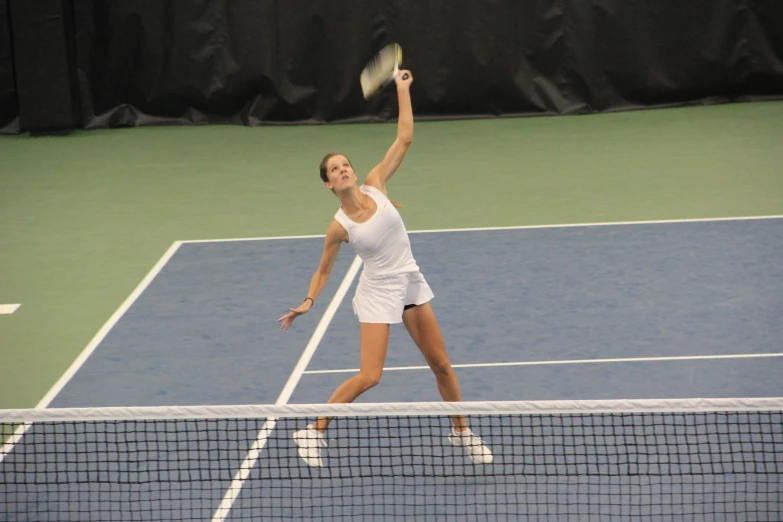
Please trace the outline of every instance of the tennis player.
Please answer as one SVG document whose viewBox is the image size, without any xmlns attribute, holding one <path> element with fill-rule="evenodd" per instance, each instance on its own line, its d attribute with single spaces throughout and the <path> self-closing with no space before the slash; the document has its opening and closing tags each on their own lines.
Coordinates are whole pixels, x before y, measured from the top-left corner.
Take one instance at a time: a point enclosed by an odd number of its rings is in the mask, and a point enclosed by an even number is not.
<svg viewBox="0 0 783 522">
<path fill-rule="evenodd" d="M 413 80 L 410 71 L 400 71 L 395 77 L 399 107 L 397 136 L 381 163 L 370 172 L 361 187 L 357 182 L 357 176 L 347 156 L 336 153 L 325 155 L 320 166 L 320 176 L 326 187 L 336 194 L 342 204 L 326 232 L 325 244 L 319 268 L 312 277 L 307 297 L 302 304 L 279 319 L 282 329 L 288 329 L 294 320 L 311 309 L 326 284 L 342 243 L 348 243 L 362 260 L 364 266 L 352 304 L 360 324 L 360 371 L 337 387 L 327 403 L 348 403 L 379 383 L 384 365 L 391 324 L 403 323 L 434 373 L 441 397 L 446 401 L 461 401 L 460 387 L 447 355 L 445 344 L 430 302 L 434 295 L 421 273 L 413 256 L 406 228 L 394 202 L 387 197 L 386 184 L 397 170 L 413 140 L 413 115 L 409 88 Z M 301 458 L 311 466 L 322 466 L 321 448 L 326 447 L 324 435 L 331 418 L 321 417 L 312 424 L 294 434 Z M 455 415 L 448 439 L 452 445 L 464 448 L 473 462 L 479 464 L 492 462 L 493 456 L 480 437 L 472 433 L 463 417 Z"/>
</svg>

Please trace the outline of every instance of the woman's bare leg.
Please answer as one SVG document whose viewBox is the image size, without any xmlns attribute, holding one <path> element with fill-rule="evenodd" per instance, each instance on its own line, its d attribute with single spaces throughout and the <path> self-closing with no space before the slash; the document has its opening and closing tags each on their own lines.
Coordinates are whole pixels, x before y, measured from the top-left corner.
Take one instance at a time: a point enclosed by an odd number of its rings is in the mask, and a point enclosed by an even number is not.
<svg viewBox="0 0 783 522">
<path fill-rule="evenodd" d="M 327 403 L 348 403 L 352 402 L 363 393 L 378 384 L 381 378 L 387 350 L 390 328 L 388 324 L 366 323 L 360 323 L 360 370 L 358 374 L 348 379 L 337 387 Z M 323 433 L 327 427 L 332 418 L 320 417 L 314 425 L 315 429 Z"/>
</svg>

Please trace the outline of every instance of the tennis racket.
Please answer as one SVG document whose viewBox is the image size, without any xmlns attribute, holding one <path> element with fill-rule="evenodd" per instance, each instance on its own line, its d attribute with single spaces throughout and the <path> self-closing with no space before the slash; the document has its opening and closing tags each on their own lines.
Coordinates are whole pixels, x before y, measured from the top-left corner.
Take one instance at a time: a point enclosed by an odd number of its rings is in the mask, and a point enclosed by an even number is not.
<svg viewBox="0 0 783 522">
<path fill-rule="evenodd" d="M 369 99 L 381 91 L 381 89 L 391 82 L 399 72 L 402 61 L 402 51 L 400 45 L 393 43 L 382 48 L 367 64 L 362 71 L 360 79 L 363 94 L 365 99 Z"/>
</svg>

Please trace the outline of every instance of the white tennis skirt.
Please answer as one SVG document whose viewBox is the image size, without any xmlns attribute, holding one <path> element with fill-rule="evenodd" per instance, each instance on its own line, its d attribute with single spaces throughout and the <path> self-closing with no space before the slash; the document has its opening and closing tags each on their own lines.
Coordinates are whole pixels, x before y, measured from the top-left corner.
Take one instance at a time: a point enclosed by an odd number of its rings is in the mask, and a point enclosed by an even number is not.
<svg viewBox="0 0 783 522">
<path fill-rule="evenodd" d="M 402 322 L 402 314 L 405 305 L 422 305 L 433 299 L 434 294 L 421 273 L 417 271 L 387 277 L 380 280 L 368 280 L 362 274 L 352 303 L 354 312 L 361 323 L 372 323 L 393 324 Z"/>
</svg>

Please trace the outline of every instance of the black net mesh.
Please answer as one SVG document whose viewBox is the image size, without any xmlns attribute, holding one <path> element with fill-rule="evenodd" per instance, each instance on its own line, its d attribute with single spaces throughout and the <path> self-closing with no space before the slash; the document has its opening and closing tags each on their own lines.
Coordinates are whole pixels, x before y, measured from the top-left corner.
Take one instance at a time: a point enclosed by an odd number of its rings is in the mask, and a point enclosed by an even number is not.
<svg viewBox="0 0 783 522">
<path fill-rule="evenodd" d="M 492 463 L 475 464 L 465 447 L 450 443 L 450 418 L 444 415 L 398 414 L 336 416 L 326 434 L 321 467 L 309 466 L 300 456 L 292 434 L 314 420 L 311 415 L 269 419 L 253 417 L 36 421 L 23 432 L 17 425 L 5 424 L 0 466 L 0 520 L 78 521 L 93 520 L 389 520 L 581 520 L 783 521 L 783 415 L 780 410 L 664 412 L 512 413 L 505 411 L 467 415 L 470 429 L 492 453 Z"/>
</svg>

